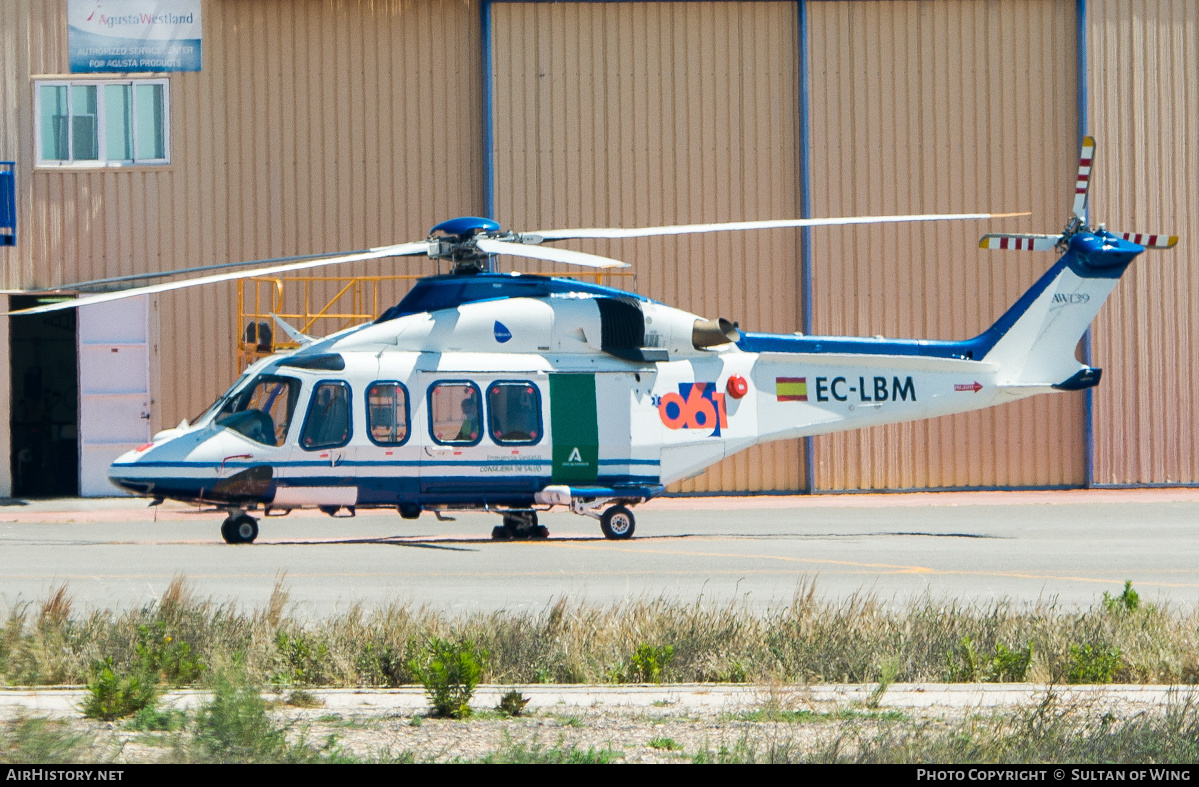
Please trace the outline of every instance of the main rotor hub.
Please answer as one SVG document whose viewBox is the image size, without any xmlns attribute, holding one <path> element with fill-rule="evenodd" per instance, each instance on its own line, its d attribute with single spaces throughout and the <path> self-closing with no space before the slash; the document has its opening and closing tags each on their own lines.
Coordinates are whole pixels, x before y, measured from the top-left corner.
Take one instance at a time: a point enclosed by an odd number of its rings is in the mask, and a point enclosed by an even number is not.
<svg viewBox="0 0 1199 787">
<path fill-rule="evenodd" d="M 447 259 L 453 263 L 452 274 L 474 274 L 491 270 L 492 266 L 492 255 L 478 249 L 474 242 L 478 236 L 494 237 L 500 233 L 501 228 L 499 223 L 489 218 L 467 216 L 452 219 L 439 223 L 430 230 L 428 256 L 433 259 Z"/>
</svg>

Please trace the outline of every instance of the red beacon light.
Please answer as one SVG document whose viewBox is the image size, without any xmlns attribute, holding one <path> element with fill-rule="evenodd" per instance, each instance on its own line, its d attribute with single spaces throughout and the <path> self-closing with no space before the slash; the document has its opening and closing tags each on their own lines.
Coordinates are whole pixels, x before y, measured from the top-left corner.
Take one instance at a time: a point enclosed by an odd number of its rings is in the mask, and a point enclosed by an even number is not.
<svg viewBox="0 0 1199 787">
<path fill-rule="evenodd" d="M 728 395 L 734 399 L 742 399 L 748 392 L 748 384 L 745 378 L 740 375 L 733 375 L 727 380 L 726 389 Z"/>
</svg>

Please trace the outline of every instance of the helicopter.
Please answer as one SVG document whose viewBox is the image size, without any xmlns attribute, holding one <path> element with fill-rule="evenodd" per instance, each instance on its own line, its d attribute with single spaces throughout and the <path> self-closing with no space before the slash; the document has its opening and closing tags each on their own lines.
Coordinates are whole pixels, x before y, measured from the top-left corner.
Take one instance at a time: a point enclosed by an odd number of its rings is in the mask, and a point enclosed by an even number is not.
<svg viewBox="0 0 1199 787">
<path fill-rule="evenodd" d="M 421 255 L 451 263 L 451 272 L 423 278 L 397 303 L 374 320 L 321 338 L 306 336 L 275 317 L 300 348 L 257 360 L 199 417 L 158 433 L 147 443 L 118 457 L 108 470 L 112 484 L 158 503 L 168 499 L 211 505 L 227 512 L 220 531 L 228 544 L 252 543 L 259 534 L 258 508 L 267 516 L 313 507 L 333 516 L 363 508 L 391 508 L 407 519 L 459 510 L 497 512 L 503 520 L 491 533 L 493 539 L 547 538 L 537 513 L 557 507 L 597 520 L 606 539 L 628 539 L 635 533 L 634 507 L 736 452 L 761 443 L 970 411 L 1044 393 L 1081 390 L 1098 385 L 1102 372 L 1075 359 L 1075 346 L 1130 263 L 1146 248 L 1173 248 L 1177 236 L 1113 233 L 1086 225 L 1094 139 L 1084 138 L 1072 215 L 1058 235 L 988 234 L 979 243 L 987 249 L 1058 250 L 1060 257 L 994 324 L 974 338 L 959 341 L 787 335 L 748 332 L 725 318 L 708 319 L 634 293 L 560 277 L 496 272 L 493 258 L 501 254 L 601 268 L 628 267 L 616 259 L 541 245 L 576 238 L 623 238 L 786 227 L 995 218 L 1019 214 L 947 214 L 760 221 L 625 229 L 609 228 L 512 232 L 489 218 L 461 217 L 440 223 L 421 241 L 85 296 L 9 314 L 32 314 L 233 279 L 385 257 Z"/>
</svg>

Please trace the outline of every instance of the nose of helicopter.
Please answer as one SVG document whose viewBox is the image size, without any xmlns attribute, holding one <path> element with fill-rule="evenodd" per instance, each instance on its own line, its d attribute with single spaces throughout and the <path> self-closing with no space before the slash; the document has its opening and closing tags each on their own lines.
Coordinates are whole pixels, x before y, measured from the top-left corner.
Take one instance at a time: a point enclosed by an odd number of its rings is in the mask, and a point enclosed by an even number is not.
<svg viewBox="0 0 1199 787">
<path fill-rule="evenodd" d="M 147 494 L 153 486 L 153 481 L 147 478 L 145 474 L 146 466 L 144 459 L 156 447 L 155 443 L 151 442 L 137 447 L 120 455 L 113 461 L 108 470 L 108 480 L 115 486 L 123 491 L 141 495 Z"/>
</svg>

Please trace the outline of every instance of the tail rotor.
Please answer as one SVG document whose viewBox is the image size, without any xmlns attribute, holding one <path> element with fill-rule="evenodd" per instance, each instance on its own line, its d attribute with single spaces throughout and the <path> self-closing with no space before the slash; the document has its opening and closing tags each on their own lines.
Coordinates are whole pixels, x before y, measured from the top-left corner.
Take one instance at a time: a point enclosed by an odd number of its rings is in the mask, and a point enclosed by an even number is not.
<svg viewBox="0 0 1199 787">
<path fill-rule="evenodd" d="M 1095 140 L 1090 136 L 1086 136 L 1083 141 L 1079 162 L 1072 213 L 1062 233 L 1058 235 L 998 233 L 984 235 L 980 241 L 979 248 L 1039 251 L 1056 250 L 1062 254 L 1069 246 L 1070 239 L 1079 232 L 1104 233 L 1103 225 L 1093 228 L 1088 225 L 1088 201 L 1095 151 Z M 1149 249 L 1169 249 L 1178 243 L 1178 236 L 1145 233 L 1114 233 L 1114 236 Z"/>
</svg>

